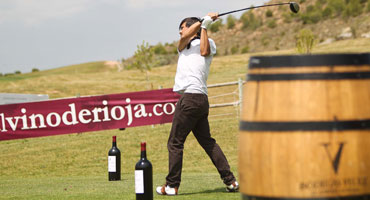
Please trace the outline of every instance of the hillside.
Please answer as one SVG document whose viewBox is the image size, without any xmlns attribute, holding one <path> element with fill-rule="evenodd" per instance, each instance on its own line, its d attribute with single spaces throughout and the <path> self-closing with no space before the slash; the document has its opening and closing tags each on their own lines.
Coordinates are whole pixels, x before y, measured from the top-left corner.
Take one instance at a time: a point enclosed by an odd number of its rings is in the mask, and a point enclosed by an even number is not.
<svg viewBox="0 0 370 200">
<path fill-rule="evenodd" d="M 279 50 L 294 49 L 296 46 L 298 34 L 305 29 L 312 31 L 316 46 L 327 44 L 337 41 L 360 38 L 370 38 L 370 0 L 312 0 L 308 1 L 304 0 L 297 0 L 300 6 L 300 12 L 296 14 L 291 12 L 288 5 L 280 6 L 267 7 L 245 11 L 239 19 L 231 15 L 223 16 L 211 26 L 209 33 L 210 37 L 216 41 L 217 47 L 217 56 L 233 55 L 244 53 L 254 53 Z M 177 51 L 176 52 L 177 40 L 171 43 L 151 45 L 155 55 L 158 66 L 176 63 Z M 124 60 L 123 65 L 128 68 L 136 58 L 132 57 Z M 266 4 L 282 3 L 282 0 L 272 0 Z"/>
<path fill-rule="evenodd" d="M 359 11 L 351 11 L 355 14 L 346 14 L 346 8 L 340 11 L 331 11 L 332 14 L 324 17 L 325 9 L 333 9 L 337 5 L 333 2 L 346 1 L 322 0 L 305 1 L 299 0 L 300 8 L 300 13 L 295 14 L 290 11 L 288 6 L 279 6 L 256 9 L 244 13 L 241 18 L 236 23 L 235 27 L 230 30 L 227 26 L 227 19 L 223 18 L 225 24 L 218 31 L 209 35 L 216 40 L 219 50 L 219 55 L 231 54 L 235 48 L 234 53 L 241 53 L 244 47 L 245 52 L 259 52 L 277 50 L 290 49 L 295 48 L 297 35 L 303 29 L 308 29 L 312 31 L 317 45 L 324 43 L 329 43 L 341 40 L 359 38 L 370 38 L 370 1 L 358 1 L 363 8 Z M 276 0 L 272 0 L 268 4 L 280 3 L 282 1 Z M 254 28 L 252 23 L 257 23 Z M 344 3 L 343 6 L 350 6 Z M 250 15 L 255 16 L 251 19 Z"/>
<path fill-rule="evenodd" d="M 170 128 L 170 124 L 129 128 L 124 131 L 112 130 L 26 139 L 4 141 L 0 142 L 0 186 L 1 199 L 48 199 L 135 199 L 134 167 L 140 156 L 140 141 L 146 141 L 148 145 L 148 157 L 153 166 L 153 181 L 155 186 L 163 184 L 168 168 L 167 140 Z M 1 92 L 14 93 L 49 94 L 51 99 L 75 96 L 99 95 L 155 89 L 161 86 L 165 88 L 172 87 L 176 68 L 175 64 L 153 68 L 149 74 L 149 81 L 147 81 L 144 73 L 137 69 L 129 70 L 122 70 L 110 62 L 101 61 L 70 66 L 44 71 L 0 77 L 0 84 Z M 186 140 L 184 155 L 183 176 L 179 199 L 190 200 L 196 199 L 209 200 L 235 200 L 240 199 L 240 193 L 226 194 L 224 186 L 215 168 L 192 134 Z M 210 124 L 213 136 L 222 148 L 230 164 L 232 170 L 237 176 L 239 121 L 238 107 L 210 109 Z M 285 50 L 256 52 L 215 57 L 211 68 L 208 84 L 236 81 L 239 77 L 245 79 L 249 57 L 258 55 L 296 54 L 295 48 Z M 370 52 L 370 38 L 358 38 L 335 41 L 329 44 L 316 45 L 312 53 Z M 112 135 L 117 135 L 118 145 L 122 154 L 122 181 L 109 182 L 107 178 L 107 152 L 111 148 Z M 210 89 L 210 104 L 218 103 L 217 99 L 211 98 L 222 94 L 235 92 L 235 87 L 225 87 L 216 89 Z M 235 101 L 236 95 L 221 99 L 225 102 Z M 155 199 L 164 200 L 169 198 L 156 195 Z M 217 113 L 222 115 L 216 118 Z"/>
</svg>

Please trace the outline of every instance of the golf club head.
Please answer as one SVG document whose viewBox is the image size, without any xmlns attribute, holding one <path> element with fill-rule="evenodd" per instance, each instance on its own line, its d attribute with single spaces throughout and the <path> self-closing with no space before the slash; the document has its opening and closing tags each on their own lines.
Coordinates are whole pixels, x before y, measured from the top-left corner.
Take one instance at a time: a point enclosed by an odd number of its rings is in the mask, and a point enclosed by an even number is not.
<svg viewBox="0 0 370 200">
<path fill-rule="evenodd" d="M 298 13 L 300 9 L 300 8 L 299 4 L 294 2 L 290 2 L 289 5 L 290 3 L 290 10 L 295 13 Z"/>
</svg>

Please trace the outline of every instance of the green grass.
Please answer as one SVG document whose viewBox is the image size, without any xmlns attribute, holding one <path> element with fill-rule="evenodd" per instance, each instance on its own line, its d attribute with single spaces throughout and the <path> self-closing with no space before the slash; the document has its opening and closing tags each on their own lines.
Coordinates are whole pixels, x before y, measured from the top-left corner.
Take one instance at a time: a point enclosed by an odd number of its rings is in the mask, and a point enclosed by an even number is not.
<svg viewBox="0 0 370 200">
<path fill-rule="evenodd" d="M 148 146 L 148 159 L 153 163 L 154 177 L 154 186 L 161 185 L 165 182 L 168 163 L 168 154 L 166 145 L 171 124 L 130 128 L 123 131 L 113 130 L 27 139 L 4 141 L 0 141 L 0 199 L 135 199 L 134 186 L 134 167 L 140 156 L 140 141 L 146 141 Z M 6 77 L 0 77 L 0 92 L 14 93 L 49 94 L 51 98 L 71 97 L 78 94 L 82 96 L 118 93 L 155 89 L 172 87 L 176 68 L 175 64 L 156 68 L 150 72 L 150 83 L 146 82 L 144 73 L 136 70 L 124 70 L 119 72 L 114 68 L 105 66 L 103 62 L 94 62 L 33 73 L 17 75 Z M 214 166 L 191 133 L 185 143 L 183 173 L 183 177 L 180 189 L 180 195 L 175 199 L 240 199 L 240 193 L 224 193 L 224 186 Z M 237 106 L 224 108 L 211 109 L 210 123 L 212 134 L 223 150 L 230 164 L 232 170 L 237 177 L 238 110 Z M 295 54 L 295 50 L 284 50 L 286 51 L 268 52 L 253 54 L 245 54 L 214 58 L 208 84 L 236 81 L 240 78 L 245 79 L 249 57 L 255 55 L 266 55 Z M 111 137 L 116 134 L 118 138 L 118 146 L 122 153 L 122 161 L 123 181 L 109 182 L 107 178 L 107 153 L 111 146 Z M 313 53 L 360 52 L 367 52 L 370 48 L 370 39 L 359 39 L 335 42 L 329 45 L 316 46 Z M 210 97 L 226 93 L 232 93 L 236 91 L 236 86 L 218 88 L 209 90 Z M 239 99 L 235 94 L 220 99 L 210 99 L 210 103 L 232 102 Z M 154 199 L 174 199 L 156 195 Z M 230 113 L 230 116 L 213 116 L 222 113 Z"/>
<path fill-rule="evenodd" d="M 164 184 L 168 165 L 166 145 L 170 124 L 164 125 L 139 127 L 127 129 L 123 131 L 115 130 L 76 134 L 7 141 L 0 142 L 1 153 L 0 158 L 0 199 L 111 199 L 116 198 L 135 199 L 134 186 L 134 167 L 140 156 L 140 142 L 145 140 L 148 144 L 148 159 L 152 162 L 154 175 L 154 187 Z M 239 199 L 239 194 L 230 194 L 225 192 L 224 186 L 215 168 L 206 154 L 199 145 L 193 135 L 189 135 L 185 146 L 182 184 L 180 188 L 181 199 Z M 235 119 L 222 121 L 218 120 L 211 123 L 213 134 L 229 160 L 233 172 L 237 175 L 237 145 L 238 121 Z M 122 181 L 112 182 L 107 181 L 107 153 L 111 146 L 111 135 L 117 135 L 118 145 L 122 154 Z M 166 199 L 156 195 L 154 199 Z"/>
<path fill-rule="evenodd" d="M 131 172 L 131 174 L 125 173 L 121 181 L 108 182 L 106 176 L 88 176 L 70 177 L 32 178 L 6 179 L 1 180 L 2 184 L 0 188 L 0 199 L 24 199 L 33 200 L 66 199 L 74 199 L 79 200 L 84 199 L 88 200 L 95 199 L 123 199 L 128 200 L 135 199 L 134 176 Z M 202 173 L 202 177 L 197 173 L 188 173 L 183 175 L 184 181 L 181 183 L 187 187 L 181 187 L 179 196 L 175 199 L 191 200 L 196 199 L 209 200 L 240 199 L 240 193 L 227 193 L 222 183 L 217 180 L 219 174 L 213 173 Z M 159 185 L 163 183 L 159 180 L 166 175 L 164 174 L 154 174 L 154 184 Z M 173 198 L 154 194 L 154 199 L 158 200 L 173 199 Z M 17 191 L 16 193 L 12 191 Z"/>
</svg>

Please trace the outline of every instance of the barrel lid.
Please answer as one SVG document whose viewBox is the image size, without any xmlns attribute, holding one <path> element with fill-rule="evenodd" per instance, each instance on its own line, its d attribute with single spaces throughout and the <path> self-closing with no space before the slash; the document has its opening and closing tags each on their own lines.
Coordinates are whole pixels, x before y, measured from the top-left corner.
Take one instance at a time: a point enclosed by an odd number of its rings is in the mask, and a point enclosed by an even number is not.
<svg viewBox="0 0 370 200">
<path fill-rule="evenodd" d="M 312 66 L 332 66 L 355 65 L 370 65 L 370 53 L 363 53 L 361 54 L 324 54 L 302 55 L 293 55 L 271 56 L 254 56 L 250 58 L 249 63 L 249 69 L 260 68 L 270 68 L 289 67 Z"/>
</svg>

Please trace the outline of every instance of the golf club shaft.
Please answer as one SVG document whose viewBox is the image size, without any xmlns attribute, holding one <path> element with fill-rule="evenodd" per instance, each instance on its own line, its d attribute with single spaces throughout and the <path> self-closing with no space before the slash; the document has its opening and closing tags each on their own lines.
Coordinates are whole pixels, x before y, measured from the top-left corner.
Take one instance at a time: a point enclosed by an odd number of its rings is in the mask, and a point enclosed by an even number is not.
<svg viewBox="0 0 370 200">
<path fill-rule="evenodd" d="M 259 6 L 255 6 L 241 9 L 227 12 L 223 13 L 221 13 L 218 15 L 219 17 L 225 15 L 230 14 L 232 13 L 246 10 L 251 9 L 263 7 L 273 6 L 277 6 L 281 5 L 290 4 L 290 1 L 289 3 L 285 3 L 271 4 Z"/>
</svg>

